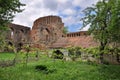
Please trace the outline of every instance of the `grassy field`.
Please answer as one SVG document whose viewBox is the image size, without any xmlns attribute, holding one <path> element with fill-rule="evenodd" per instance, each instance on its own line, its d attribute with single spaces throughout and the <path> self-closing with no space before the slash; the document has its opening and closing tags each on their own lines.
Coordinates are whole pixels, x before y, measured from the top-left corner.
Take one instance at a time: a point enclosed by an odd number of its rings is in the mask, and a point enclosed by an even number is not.
<svg viewBox="0 0 120 80">
<path fill-rule="evenodd" d="M 3 68 L 0 68 L 0 80 L 120 80 L 120 66 L 118 65 L 101 65 L 89 63 L 84 63 L 79 61 L 73 62 L 75 61 L 70 61 L 56 60 L 49 58 L 45 55 L 41 55 L 40 59 L 38 60 L 40 61 L 33 61 L 27 64 L 27 66 L 24 64 L 18 64 L 15 66 Z M 46 66 L 47 68 L 47 70 L 38 70 L 34 69 L 39 65 Z M 14 54 L 9 54 L 11 55 L 11 59 L 14 55 Z M 8 53 L 8 57 L 10 58 L 9 55 Z M 4 59 L 6 58 L 7 56 L 5 56 Z M 1 54 L 0 57 L 1 59 Z M 3 57 L 3 54 L 2 55 Z"/>
<path fill-rule="evenodd" d="M 5 60 L 3 61 L 9 60 L 13 60 L 15 57 L 15 53 L 0 53 L 0 60 Z M 26 53 L 17 53 L 17 58 L 20 59 L 24 59 L 22 58 L 26 57 Z M 35 57 L 35 53 L 31 53 L 27 55 L 30 57 Z"/>
<path fill-rule="evenodd" d="M 14 59 L 15 55 L 14 53 L 0 53 L 0 60 L 10 60 Z"/>
</svg>

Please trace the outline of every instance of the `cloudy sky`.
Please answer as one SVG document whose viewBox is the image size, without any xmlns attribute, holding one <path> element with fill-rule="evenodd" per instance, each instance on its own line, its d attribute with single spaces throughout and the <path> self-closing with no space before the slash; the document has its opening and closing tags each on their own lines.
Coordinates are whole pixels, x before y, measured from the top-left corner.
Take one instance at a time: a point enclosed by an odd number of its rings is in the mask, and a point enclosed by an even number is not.
<svg viewBox="0 0 120 80">
<path fill-rule="evenodd" d="M 16 18 L 15 16 L 14 21 L 13 23 L 20 24 L 25 26 L 32 27 L 33 25 L 33 23 L 37 18 L 50 15 L 56 15 L 61 17 L 63 22 L 65 25 L 66 26 L 67 26 L 69 31 L 72 32 L 79 31 L 79 30 L 82 26 L 82 22 L 80 22 L 80 18 L 84 17 L 83 16 L 82 10 L 83 10 L 87 7 L 93 5 L 91 4 L 95 4 L 98 0 L 19 0 L 23 3 L 27 5 L 23 8 L 26 9 L 21 13 L 16 14 Z M 89 27 L 88 25 L 87 29 Z"/>
</svg>

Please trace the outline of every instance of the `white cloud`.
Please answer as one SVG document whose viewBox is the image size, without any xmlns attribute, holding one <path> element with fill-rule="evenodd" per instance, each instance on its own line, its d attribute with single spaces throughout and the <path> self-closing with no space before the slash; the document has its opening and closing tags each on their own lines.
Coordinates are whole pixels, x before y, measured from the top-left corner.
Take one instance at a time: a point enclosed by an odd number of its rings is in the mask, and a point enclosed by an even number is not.
<svg viewBox="0 0 120 80">
<path fill-rule="evenodd" d="M 57 0 L 59 4 L 60 3 L 66 3 L 71 0 Z"/>
<path fill-rule="evenodd" d="M 72 9 L 68 8 L 69 9 L 65 9 L 63 12 L 63 14 L 70 16 L 74 15 L 75 13 L 76 15 L 76 11 Z"/>
<path fill-rule="evenodd" d="M 82 17 L 81 13 L 81 9 L 82 10 L 88 6 L 90 6 L 92 4 L 97 2 L 99 0 L 20 0 L 21 2 L 26 4 L 26 6 L 22 8 L 25 8 L 25 10 L 21 13 L 16 14 L 16 17 L 14 19 L 14 23 L 23 25 L 31 27 L 33 26 L 33 22 L 38 18 L 44 16 L 50 15 L 54 15 L 61 16 L 63 20 L 63 21 L 65 24 L 65 26 L 69 26 L 68 27 L 72 25 L 74 25 L 81 24 L 80 19 Z M 82 26 L 77 25 L 80 27 Z M 75 28 L 78 29 L 78 28 L 79 27 Z"/>
</svg>

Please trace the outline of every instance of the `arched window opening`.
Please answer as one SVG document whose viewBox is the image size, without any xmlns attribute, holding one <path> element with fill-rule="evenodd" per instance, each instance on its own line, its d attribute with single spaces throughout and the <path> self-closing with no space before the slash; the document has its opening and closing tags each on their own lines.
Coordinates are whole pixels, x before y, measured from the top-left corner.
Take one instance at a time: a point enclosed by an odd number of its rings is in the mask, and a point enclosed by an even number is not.
<svg viewBox="0 0 120 80">
<path fill-rule="evenodd" d="M 12 42 L 8 42 L 8 45 L 13 46 Z"/>
</svg>

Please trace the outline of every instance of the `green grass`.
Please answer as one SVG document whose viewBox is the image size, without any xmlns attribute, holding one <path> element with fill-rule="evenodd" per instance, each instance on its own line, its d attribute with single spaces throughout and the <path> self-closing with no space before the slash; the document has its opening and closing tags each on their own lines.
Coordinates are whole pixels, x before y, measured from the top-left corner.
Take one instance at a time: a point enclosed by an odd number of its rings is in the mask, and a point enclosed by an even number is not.
<svg viewBox="0 0 120 80">
<path fill-rule="evenodd" d="M 10 60 L 14 59 L 15 55 L 14 53 L 0 53 L 0 60 Z"/>
<path fill-rule="evenodd" d="M 9 60 L 13 60 L 15 57 L 15 53 L 10 53 L 8 52 L 4 53 L 6 52 L 2 53 L 1 51 L 0 56 L 0 60 L 5 60 L 3 61 Z M 17 52 L 17 57 L 18 59 L 22 59 L 26 57 L 26 53 L 20 53 L 22 52 L 18 53 Z M 35 53 L 29 53 L 28 56 L 31 57 L 35 57 Z"/>
<path fill-rule="evenodd" d="M 85 63 L 77 61 L 77 62 L 70 61 L 54 60 L 44 55 L 41 55 L 40 60 L 35 62 L 30 62 L 27 66 L 24 64 L 18 64 L 15 66 L 3 68 L 0 68 L 0 80 L 120 80 L 120 75 L 119 77 L 120 70 L 120 66 L 118 65 L 100 65 Z M 53 71 L 49 73 L 47 73 L 44 71 L 39 71 L 35 70 L 35 66 L 37 66 L 38 65 L 43 65 L 47 66 L 48 70 Z"/>
</svg>

